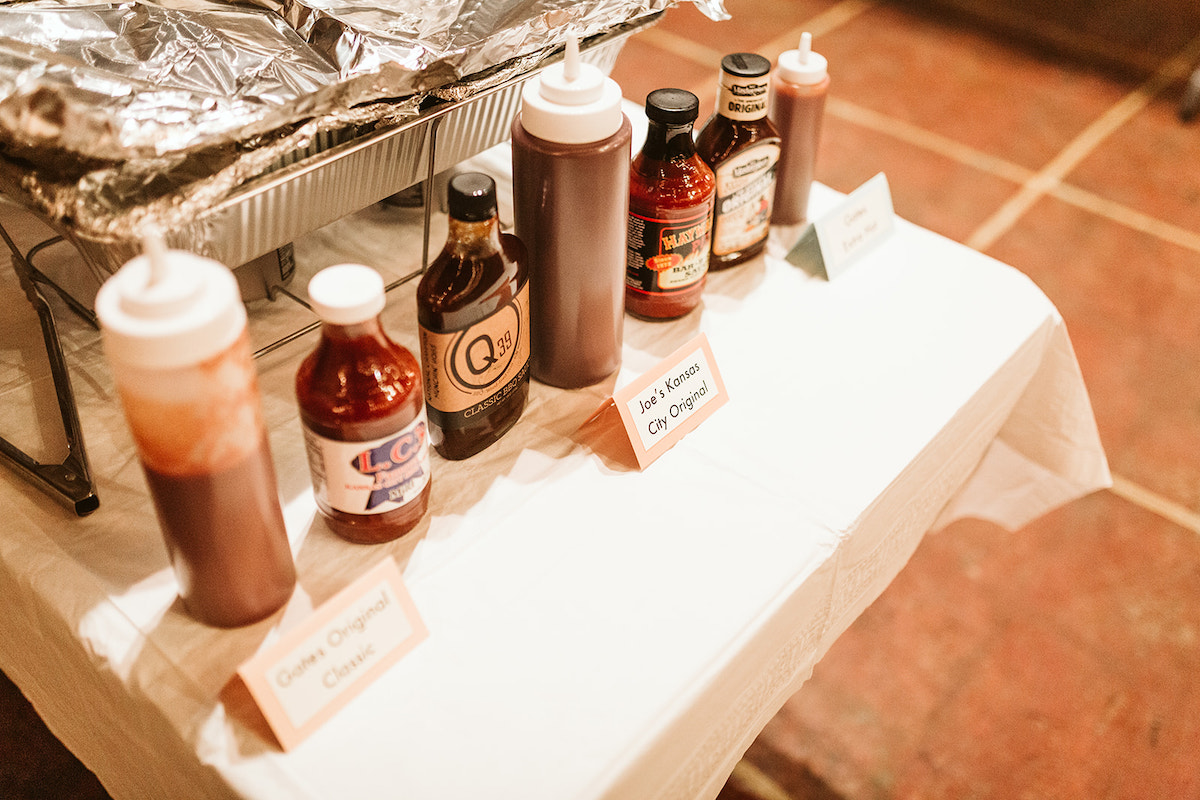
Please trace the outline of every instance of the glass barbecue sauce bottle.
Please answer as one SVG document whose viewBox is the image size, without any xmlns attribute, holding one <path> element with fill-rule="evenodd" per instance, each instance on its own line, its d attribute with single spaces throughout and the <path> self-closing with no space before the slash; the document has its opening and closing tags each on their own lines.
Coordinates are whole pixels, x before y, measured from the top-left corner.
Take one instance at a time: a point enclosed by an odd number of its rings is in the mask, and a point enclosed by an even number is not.
<svg viewBox="0 0 1200 800">
<path fill-rule="evenodd" d="M 308 288 L 311 305 L 322 321 L 321 338 L 315 350 L 306 357 L 296 373 L 295 386 L 317 505 L 331 529 L 343 539 L 369 545 L 393 540 L 415 528 L 427 510 L 431 486 L 429 441 L 419 365 L 413 353 L 389 339 L 378 318 L 385 304 L 384 283 L 378 272 L 364 265 L 346 264 L 326 268 L 313 277 Z"/>
<path fill-rule="evenodd" d="M 754 53 L 735 53 L 722 58 L 717 108 L 697 137 L 696 147 L 702 158 L 714 170 L 717 186 L 712 239 L 710 270 L 716 271 L 742 263 L 762 251 L 767 241 L 776 185 L 776 172 L 781 150 L 781 137 L 768 117 L 768 104 L 770 61 Z"/>
<path fill-rule="evenodd" d="M 709 242 L 716 184 L 712 171 L 696 152 L 692 136 L 693 125 L 698 115 L 698 98 L 686 90 L 668 88 L 655 90 L 646 97 L 645 112 L 649 122 L 646 141 L 631 165 L 626 267 L 626 310 L 634 316 L 650 319 L 671 319 L 687 314 L 699 305 L 709 265 Z"/>
<path fill-rule="evenodd" d="M 529 392 L 530 350 L 528 263 L 525 245 L 515 235 L 500 233 L 494 180 L 482 173 L 461 173 L 451 178 L 448 188 L 449 230 L 445 246 L 426 271 L 416 291 L 422 362 L 432 445 L 447 460 L 467 459 L 499 440 L 517 422 L 524 409 Z"/>
</svg>

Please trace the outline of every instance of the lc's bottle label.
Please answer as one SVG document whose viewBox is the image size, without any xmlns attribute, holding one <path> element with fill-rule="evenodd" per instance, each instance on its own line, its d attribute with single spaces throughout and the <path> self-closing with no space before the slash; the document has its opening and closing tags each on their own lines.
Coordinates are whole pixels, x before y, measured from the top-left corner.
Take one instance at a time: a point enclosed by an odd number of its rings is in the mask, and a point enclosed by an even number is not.
<svg viewBox="0 0 1200 800">
<path fill-rule="evenodd" d="M 530 343 L 528 284 L 527 280 L 511 301 L 486 318 L 464 329 L 439 333 L 420 326 L 420 335 L 425 396 L 431 419 L 441 429 L 460 429 L 470 424 L 475 416 L 489 410 L 506 399 L 529 379 Z"/>
<path fill-rule="evenodd" d="M 304 428 L 307 454 L 316 494 L 335 510 L 350 514 L 373 515 L 395 510 L 418 498 L 430 479 L 430 447 L 426 414 L 423 409 L 411 423 L 394 435 L 376 440 L 351 442 L 332 440 Z"/>
<path fill-rule="evenodd" d="M 683 211 L 677 219 L 663 219 L 642 215 L 632 211 L 628 214 L 626 286 L 636 291 L 651 294 L 660 294 L 685 289 L 697 283 L 707 274 L 708 266 L 712 213 L 712 200 Z"/>
<path fill-rule="evenodd" d="M 739 252 L 760 242 L 767 236 L 774 198 L 777 167 L 781 150 L 778 140 L 772 139 L 743 149 L 715 168 L 717 192 L 713 239 L 713 254 L 719 256 Z"/>
</svg>

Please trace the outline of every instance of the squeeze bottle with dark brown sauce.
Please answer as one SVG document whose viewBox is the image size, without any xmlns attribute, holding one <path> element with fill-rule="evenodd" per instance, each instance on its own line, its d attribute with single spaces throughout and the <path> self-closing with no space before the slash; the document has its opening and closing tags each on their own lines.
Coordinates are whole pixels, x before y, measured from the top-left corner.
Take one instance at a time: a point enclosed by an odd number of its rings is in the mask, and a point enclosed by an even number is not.
<svg viewBox="0 0 1200 800">
<path fill-rule="evenodd" d="M 825 103 L 830 83 L 826 58 L 811 50 L 811 34 L 804 32 L 798 49 L 786 51 L 780 55 L 777 68 L 772 77 L 770 95 L 770 118 L 782 136 L 782 149 L 779 162 L 772 223 L 782 225 L 796 225 L 807 221 L 809 197 L 813 181 Z"/>
<path fill-rule="evenodd" d="M 445 459 L 467 459 L 499 440 L 517 422 L 524 409 L 529 390 L 530 363 L 529 288 L 526 248 L 515 235 L 501 233 L 498 220 L 495 181 L 482 173 L 461 173 L 451 178 L 448 188 L 449 231 L 445 246 L 426 271 L 417 289 L 417 305 L 427 409 L 433 446 Z"/>
<path fill-rule="evenodd" d="M 295 387 L 317 507 L 333 532 L 350 542 L 368 544 L 391 541 L 413 529 L 426 513 L 432 484 L 428 431 L 418 361 L 410 351 L 388 338 L 378 318 L 386 303 L 382 276 L 365 265 L 344 264 L 326 268 L 312 278 L 308 287 L 310 304 L 322 321 L 321 339 L 296 372 Z"/>
<path fill-rule="evenodd" d="M 577 39 L 569 39 L 563 63 L 551 65 L 525 85 L 521 110 L 512 125 L 512 146 L 515 232 L 528 248 L 531 280 L 532 375 L 541 382 L 570 389 L 591 385 L 613 373 L 620 366 L 624 313 L 625 227 L 628 201 L 632 126 L 621 110 L 622 90 L 594 66 L 580 62 Z"/>
<path fill-rule="evenodd" d="M 224 265 L 183 251 L 168 251 L 156 235 L 146 241 L 146 254 L 134 258 L 103 284 L 94 303 L 103 333 L 104 347 L 145 475 L 185 609 L 202 623 L 223 627 L 241 626 L 263 619 L 285 605 L 294 590 L 295 569 L 285 527 L 260 402 L 256 372 L 246 331 L 246 314 L 234 275 Z"/>
<path fill-rule="evenodd" d="M 776 170 L 780 155 L 780 135 L 767 117 L 770 61 L 753 53 L 735 53 L 722 58 L 717 108 L 697 137 L 697 151 L 714 172 L 717 186 L 709 270 L 720 270 L 742 263 L 762 251 L 767 241 L 776 181 Z"/>
<path fill-rule="evenodd" d="M 625 304 L 627 312 L 646 319 L 668 319 L 680 317 L 695 309 L 701 300 L 709 265 L 709 244 L 716 184 L 712 171 L 695 151 L 692 126 L 698 116 L 698 98 L 686 90 L 668 88 L 655 90 L 646 97 L 645 110 L 648 121 L 647 138 L 641 151 L 634 157 L 631 168 L 627 239 Z"/>
</svg>

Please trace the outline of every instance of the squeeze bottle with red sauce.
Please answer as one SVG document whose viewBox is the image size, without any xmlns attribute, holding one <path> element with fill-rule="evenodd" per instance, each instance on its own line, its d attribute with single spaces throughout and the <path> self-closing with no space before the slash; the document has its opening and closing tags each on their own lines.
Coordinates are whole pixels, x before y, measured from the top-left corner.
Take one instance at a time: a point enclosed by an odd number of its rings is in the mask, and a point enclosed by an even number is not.
<svg viewBox="0 0 1200 800">
<path fill-rule="evenodd" d="M 781 225 L 795 225 L 806 222 L 809 197 L 815 173 L 815 165 L 824 113 L 824 107 L 830 84 L 826 58 L 811 51 L 811 34 L 805 31 L 802 35 L 799 49 L 782 52 L 771 81 L 769 116 L 781 135 L 782 147 L 778 168 L 772 222 Z"/>
<path fill-rule="evenodd" d="M 767 116 L 770 62 L 760 55 L 752 53 L 733 53 L 722 58 L 716 111 L 701 130 L 696 142 L 697 152 L 714 171 L 717 186 L 709 270 L 716 271 L 742 263 L 762 251 L 767 241 L 776 185 L 776 172 L 780 154 L 780 136 Z"/>
<path fill-rule="evenodd" d="M 551 65 L 525 84 L 522 107 L 512 126 L 512 144 L 515 232 L 529 250 L 532 375 L 545 384 L 571 389 L 592 385 L 613 373 L 620 366 L 624 312 L 625 228 L 628 199 L 632 126 L 621 110 L 622 94 L 618 85 L 594 66 L 580 62 L 577 38 L 569 39 L 563 63 Z"/>
<path fill-rule="evenodd" d="M 644 147 L 632 161 L 627 236 L 625 309 L 634 316 L 653 320 L 678 318 L 695 309 L 700 302 L 708 270 L 711 229 L 716 182 L 712 171 L 697 154 L 692 136 L 699 105 L 697 97 L 687 90 L 668 88 L 651 91 L 644 104 L 649 127 Z"/>
<path fill-rule="evenodd" d="M 329 527 L 340 537 L 355 543 L 371 544 L 394 540 L 414 528 L 426 513 L 431 487 L 429 441 L 419 366 L 412 353 L 386 336 L 378 316 L 385 306 L 384 281 L 377 271 L 364 265 L 344 264 L 325 268 L 312 278 L 307 289 L 312 307 L 322 321 L 320 342 L 301 364 L 294 380 L 316 502 Z"/>
<path fill-rule="evenodd" d="M 448 238 L 442 250 L 427 269 L 416 291 L 422 365 L 432 444 L 441 456 L 450 460 L 466 459 L 496 442 L 515 425 L 523 411 L 529 391 L 530 329 L 528 262 L 525 246 L 517 236 L 500 232 L 494 179 L 481 173 L 459 173 L 448 184 Z"/>
<path fill-rule="evenodd" d="M 246 314 L 233 272 L 221 264 L 186 252 L 167 250 L 158 236 L 149 236 L 145 242 L 146 253 L 131 260 L 106 281 L 94 300 L 105 349 L 147 482 L 185 609 L 197 620 L 213 626 L 234 627 L 262 620 L 283 606 L 294 592 L 295 568 L 285 528 L 260 400 L 255 368 L 246 331 Z"/>
</svg>

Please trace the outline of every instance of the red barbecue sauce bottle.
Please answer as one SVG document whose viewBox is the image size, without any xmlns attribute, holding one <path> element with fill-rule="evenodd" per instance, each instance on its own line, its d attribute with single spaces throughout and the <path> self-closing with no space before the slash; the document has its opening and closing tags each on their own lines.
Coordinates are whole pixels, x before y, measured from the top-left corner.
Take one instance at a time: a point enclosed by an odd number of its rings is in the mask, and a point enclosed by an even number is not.
<svg viewBox="0 0 1200 800">
<path fill-rule="evenodd" d="M 648 124 L 647 140 L 631 165 L 626 268 L 626 310 L 634 316 L 649 319 L 669 319 L 684 316 L 699 305 L 708 270 L 710 239 L 716 183 L 713 173 L 696 152 L 692 136 L 699 105 L 696 96 L 686 90 L 667 88 L 651 92 L 644 103 Z"/>
<path fill-rule="evenodd" d="M 530 374 L 530 330 L 529 271 L 526 247 L 517 236 L 500 232 L 494 179 L 481 173 L 468 172 L 455 175 L 448 184 L 448 238 L 441 252 L 429 266 L 416 291 L 422 363 L 432 444 L 439 454 L 450 460 L 467 459 L 499 440 L 521 417 L 528 397 Z"/>
<path fill-rule="evenodd" d="M 410 351 L 389 339 L 378 317 L 385 304 L 384 283 L 378 272 L 364 265 L 346 264 L 326 268 L 313 277 L 308 288 L 310 303 L 322 321 L 320 342 L 299 366 L 294 382 L 317 505 L 330 528 L 342 538 L 355 543 L 370 544 L 392 541 L 416 527 L 427 510 L 431 486 L 429 439 L 418 361 Z"/>
</svg>

